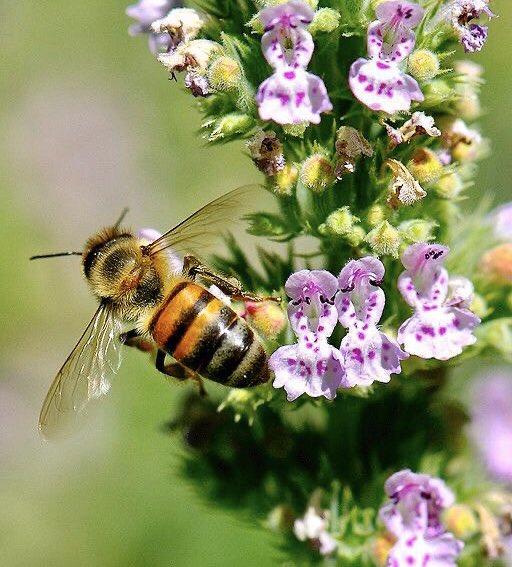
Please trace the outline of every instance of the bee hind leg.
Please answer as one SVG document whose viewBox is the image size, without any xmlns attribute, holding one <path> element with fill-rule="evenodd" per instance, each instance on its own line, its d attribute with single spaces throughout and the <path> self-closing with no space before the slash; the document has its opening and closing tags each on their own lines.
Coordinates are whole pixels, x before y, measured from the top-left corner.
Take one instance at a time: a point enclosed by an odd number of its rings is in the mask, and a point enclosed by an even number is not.
<svg viewBox="0 0 512 567">
<path fill-rule="evenodd" d="M 119 337 L 120 342 L 125 346 L 134 347 L 144 352 L 150 352 L 154 350 L 154 346 L 151 342 L 144 339 L 140 335 L 136 329 L 131 330 L 120 334 Z"/>
<path fill-rule="evenodd" d="M 180 382 L 188 380 L 194 381 L 197 385 L 199 389 L 199 393 L 202 397 L 207 396 L 207 393 L 203 383 L 202 379 L 198 374 L 187 368 L 178 362 L 176 362 L 165 364 L 166 353 L 160 349 L 157 351 L 156 362 L 155 364 L 158 371 Z"/>
<path fill-rule="evenodd" d="M 193 280 L 198 276 L 204 280 L 216 285 L 221 291 L 230 297 L 235 300 L 256 302 L 267 301 L 281 302 L 281 298 L 269 296 L 265 297 L 259 296 L 245 291 L 237 278 L 233 277 L 227 277 L 214 271 L 211 268 L 201 263 L 195 256 L 189 255 L 184 256 L 183 271 L 183 275 Z"/>
</svg>

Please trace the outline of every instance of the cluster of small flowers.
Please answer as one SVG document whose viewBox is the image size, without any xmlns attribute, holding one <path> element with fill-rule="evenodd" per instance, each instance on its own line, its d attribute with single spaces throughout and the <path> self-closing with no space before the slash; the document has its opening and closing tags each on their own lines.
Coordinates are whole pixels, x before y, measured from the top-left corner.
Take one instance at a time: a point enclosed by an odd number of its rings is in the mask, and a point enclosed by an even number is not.
<svg viewBox="0 0 512 567">
<path fill-rule="evenodd" d="M 371 256 L 349 262 L 342 270 L 337 279 L 325 270 L 302 270 L 291 275 L 284 288 L 291 299 L 288 306 L 290 325 L 297 338 L 297 344 L 280 347 L 270 358 L 270 366 L 275 374 L 274 388 L 284 387 L 290 402 L 305 392 L 312 397 L 322 396 L 333 400 L 337 389 L 371 385 L 374 381 L 389 382 L 390 376 L 401 372 L 400 362 L 411 354 L 427 359 L 447 360 L 461 353 L 463 347 L 473 344 L 477 340 L 471 332 L 481 320 L 469 310 L 473 291 L 472 283 L 461 277 L 449 278 L 447 270 L 441 265 L 449 249 L 445 246 L 420 243 L 409 247 L 402 255 L 402 262 L 405 268 L 398 281 L 398 288 L 404 299 L 414 310 L 413 315 L 402 324 L 398 331 L 398 342 L 378 329 L 385 303 L 384 291 L 379 287 L 384 277 L 384 267 L 381 261 Z M 338 321 L 347 331 L 338 350 L 327 342 Z M 403 343 L 405 352 L 398 345 Z"/>
<path fill-rule="evenodd" d="M 442 480 L 423 474 L 414 473 L 409 470 L 402 470 L 392 475 L 385 483 L 385 490 L 391 501 L 380 509 L 380 518 L 387 530 L 396 540 L 387 557 L 387 567 L 399 567 L 407 565 L 447 567 L 455 567 L 457 558 L 463 547 L 463 543 L 455 538 L 453 534 L 446 531 L 441 521 L 441 512 L 454 503 L 454 496 Z"/>
<path fill-rule="evenodd" d="M 293 530 L 296 537 L 301 541 L 308 541 L 323 555 L 329 555 L 335 552 L 338 545 L 336 540 L 332 537 L 328 531 L 328 512 L 324 510 L 318 510 L 313 506 L 309 506 L 303 518 L 296 519 L 294 523 Z"/>
<path fill-rule="evenodd" d="M 288 2 L 263 8 L 258 15 L 264 30 L 261 42 L 264 57 L 274 70 L 274 74 L 263 82 L 259 87 L 256 99 L 260 118 L 284 125 L 319 123 L 321 113 L 333 109 L 323 79 L 306 71 L 314 50 L 313 38 L 307 27 L 322 10 L 315 13 L 304 0 L 289 0 Z M 357 99 L 369 108 L 392 115 L 401 111 L 409 111 L 412 101 L 424 101 L 424 96 L 416 80 L 401 69 L 401 65 L 414 49 L 417 38 L 413 30 L 424 18 L 424 9 L 417 4 L 399 0 L 390 0 L 379 4 L 375 10 L 377 18 L 367 28 L 367 48 L 369 59 L 359 58 L 351 66 L 348 80 L 350 88 Z M 213 41 L 195 38 L 207 20 L 195 10 L 175 7 L 178 2 L 171 0 L 141 0 L 136 4 L 128 7 L 127 14 L 138 21 L 129 30 L 131 34 L 149 33 L 150 49 L 170 72 L 186 70 L 185 84 L 195 96 L 206 96 L 211 93 L 207 73 L 213 55 L 222 55 L 221 45 Z M 483 14 L 494 17 L 487 5 L 488 0 L 454 0 L 442 10 L 442 20 L 449 24 L 467 52 L 479 51 L 487 39 L 487 27 L 472 22 Z M 239 71 L 235 61 L 229 60 L 228 75 Z M 337 19 L 339 14 L 331 9 Z"/>
</svg>

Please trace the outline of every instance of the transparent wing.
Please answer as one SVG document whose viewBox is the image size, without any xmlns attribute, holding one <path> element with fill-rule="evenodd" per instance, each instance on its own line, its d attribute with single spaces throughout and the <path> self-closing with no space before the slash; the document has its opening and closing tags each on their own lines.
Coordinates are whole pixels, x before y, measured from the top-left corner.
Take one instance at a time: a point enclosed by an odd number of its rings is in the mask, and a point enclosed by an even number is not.
<svg viewBox="0 0 512 567">
<path fill-rule="evenodd" d="M 48 438 L 53 437 L 64 429 L 66 424 L 72 416 L 80 411 L 91 399 L 100 397 L 106 393 L 110 387 L 108 376 L 118 370 L 121 360 L 121 344 L 119 338 L 121 331 L 121 323 L 113 314 L 111 309 L 105 303 L 100 305 L 75 347 L 59 371 L 52 384 L 44 401 L 39 418 L 39 428 L 43 435 Z"/>
<path fill-rule="evenodd" d="M 151 256 L 169 248 L 179 254 L 189 253 L 202 257 L 210 250 L 221 242 L 224 235 L 242 221 L 243 217 L 261 207 L 261 202 L 265 200 L 266 194 L 265 190 L 259 185 L 247 185 L 238 188 L 211 202 L 201 208 L 153 242 L 146 248 Z"/>
</svg>

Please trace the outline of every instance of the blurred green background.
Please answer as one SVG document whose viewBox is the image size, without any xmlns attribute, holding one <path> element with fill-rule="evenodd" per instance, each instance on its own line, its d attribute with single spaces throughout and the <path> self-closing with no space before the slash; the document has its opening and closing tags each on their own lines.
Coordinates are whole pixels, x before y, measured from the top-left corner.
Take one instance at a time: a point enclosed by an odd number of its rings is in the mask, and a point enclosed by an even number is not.
<svg viewBox="0 0 512 567">
<path fill-rule="evenodd" d="M 167 385 L 142 354 L 128 351 L 110 396 L 96 409 L 77 436 L 59 445 L 49 445 L 40 440 L 36 427 L 40 404 L 52 379 L 95 309 L 95 303 L 81 277 L 78 257 L 28 263 L 31 254 L 81 248 L 85 239 L 100 226 L 114 222 L 124 205 L 130 207 L 128 222 L 133 226 L 166 229 L 195 208 L 231 188 L 259 179 L 239 144 L 210 148 L 196 135 L 201 121 L 192 96 L 167 80 L 165 71 L 149 55 L 145 38 L 129 38 L 124 1 L 48 2 L 19 2 L 4 0 L 0 6 L 0 25 L 2 41 L 0 186 L 3 198 L 0 213 L 0 232 L 3 244 L 0 268 L 2 326 L 0 392 L 0 560 L 1 566 L 178 566 L 277 565 L 282 561 L 272 536 L 258 528 L 257 521 L 243 523 L 236 516 L 205 505 L 195 491 L 176 474 L 180 451 L 179 440 L 162 434 L 161 425 L 175 413 L 178 398 L 185 390 Z M 512 4 L 494 1 L 490 7 L 501 16 L 490 24 L 490 38 L 483 52 L 471 58 L 485 66 L 487 83 L 481 95 L 486 112 L 479 123 L 492 142 L 492 157 L 483 164 L 469 206 L 474 206 L 479 196 L 497 194 L 497 202 L 510 200 L 512 115 L 510 105 L 512 46 L 509 33 Z"/>
</svg>

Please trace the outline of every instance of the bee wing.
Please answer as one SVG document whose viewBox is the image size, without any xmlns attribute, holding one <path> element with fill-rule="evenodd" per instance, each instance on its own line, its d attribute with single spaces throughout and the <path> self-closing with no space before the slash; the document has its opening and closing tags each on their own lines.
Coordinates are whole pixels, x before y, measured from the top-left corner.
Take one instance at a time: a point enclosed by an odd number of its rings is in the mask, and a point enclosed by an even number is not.
<svg viewBox="0 0 512 567">
<path fill-rule="evenodd" d="M 39 428 L 44 437 L 50 438 L 64 428 L 67 420 L 82 409 L 91 399 L 100 397 L 109 391 L 110 386 L 108 375 L 117 371 L 121 360 L 121 344 L 119 338 L 121 330 L 121 323 L 113 314 L 111 308 L 102 302 L 75 347 L 66 360 L 54 380 L 47 394 L 40 413 Z"/>
<path fill-rule="evenodd" d="M 248 214 L 261 206 L 262 199 L 265 195 L 264 189 L 259 185 L 247 185 L 238 188 L 209 203 L 198 210 L 150 244 L 147 248 L 150 255 L 157 254 L 170 247 L 175 253 L 191 253 L 200 257 L 205 255 L 206 251 L 219 244 L 226 231 L 232 229 L 234 224 L 243 220 L 243 216 Z"/>
</svg>

